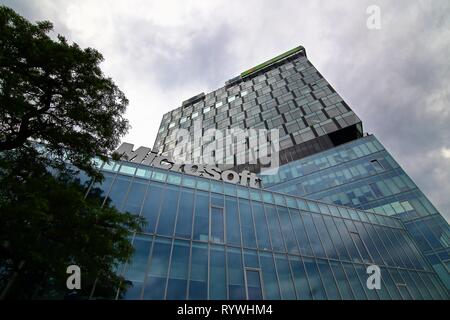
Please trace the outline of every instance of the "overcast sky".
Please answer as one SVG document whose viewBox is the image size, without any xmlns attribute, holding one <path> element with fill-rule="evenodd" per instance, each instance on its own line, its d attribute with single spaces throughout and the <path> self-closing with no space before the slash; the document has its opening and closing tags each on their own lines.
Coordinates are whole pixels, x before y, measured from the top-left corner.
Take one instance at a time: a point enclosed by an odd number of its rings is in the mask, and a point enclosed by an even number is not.
<svg viewBox="0 0 450 320">
<path fill-rule="evenodd" d="M 195 1 L 130 1 L 0 0 L 30 20 L 49 20 L 54 23 L 55 31 L 84 47 L 94 47 L 104 55 L 103 71 L 115 81 L 130 101 L 127 113 L 132 129 L 123 140 L 138 145 L 152 146 L 163 114 L 181 105 L 182 101 L 201 92 L 208 92 L 223 86 L 224 82 L 252 66 L 299 45 L 304 45 L 309 59 L 346 101 L 362 120 L 365 131 L 374 133 L 449 221 L 450 213 L 450 1 L 377 1 L 294 1 L 215 1 L 211 0 Z M 381 30 L 369 30 L 365 24 L 369 16 L 365 11 L 369 5 L 377 5 L 381 10 Z"/>
</svg>

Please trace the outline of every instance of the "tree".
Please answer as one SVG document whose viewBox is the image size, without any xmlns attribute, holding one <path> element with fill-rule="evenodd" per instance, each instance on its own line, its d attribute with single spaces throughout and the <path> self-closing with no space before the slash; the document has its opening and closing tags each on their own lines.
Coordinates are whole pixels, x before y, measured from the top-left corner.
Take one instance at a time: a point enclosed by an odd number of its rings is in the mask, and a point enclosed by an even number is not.
<svg viewBox="0 0 450 320">
<path fill-rule="evenodd" d="M 118 288 L 126 290 L 123 279 L 115 271 L 129 259 L 133 251 L 129 238 L 134 231 L 140 231 L 144 223 L 143 219 L 128 213 L 121 213 L 107 201 L 103 204 L 104 197 L 100 189 L 94 188 L 86 195 L 88 182 L 101 182 L 102 176 L 92 161 L 96 157 L 105 160 L 128 129 L 128 122 L 123 117 L 128 101 L 112 80 L 104 76 L 99 65 L 102 60 L 101 54 L 92 48 L 82 49 L 77 44 L 69 44 L 62 35 L 53 40 L 47 35 L 52 29 L 51 23 L 45 21 L 32 24 L 7 7 L 0 7 L 0 298 L 62 298 L 70 292 L 66 287 L 67 267 L 74 264 L 81 268 L 82 288 L 77 293 L 78 297 L 89 297 L 95 284 L 95 297 L 113 298 Z"/>
<path fill-rule="evenodd" d="M 103 158 L 118 145 L 121 136 L 125 134 L 129 127 L 128 122 L 123 116 L 129 101 L 110 78 L 104 76 L 99 65 L 103 60 L 102 55 L 93 48 L 82 49 L 76 44 L 69 44 L 63 36 L 58 35 L 56 42 L 47 35 L 54 28 L 48 20 L 32 24 L 9 8 L 0 5 L 0 151 L 11 150 L 36 141 L 46 145 L 46 152 L 61 163 L 71 163 L 92 175 L 97 174 L 91 162 L 95 156 Z"/>
<path fill-rule="evenodd" d="M 0 287 L 5 288 L 10 281 L 13 274 L 17 274 L 13 286 L 9 289 L 6 298 L 30 299 L 35 298 L 62 298 L 68 291 L 66 285 L 67 267 L 74 264 L 80 267 L 81 271 L 82 286 L 77 295 L 85 298 L 89 296 L 94 283 L 98 284 L 95 293 L 95 297 L 113 298 L 118 288 L 125 289 L 123 279 L 115 271 L 130 258 L 133 248 L 128 238 L 133 230 L 140 231 L 144 220 L 128 213 L 121 213 L 108 203 L 102 207 L 103 198 L 100 189 L 94 189 L 85 197 L 86 190 L 72 174 L 51 174 L 41 162 L 37 164 L 32 150 L 16 152 L 6 152 L 1 159 L 0 166 L 2 168 L 0 198 Z"/>
</svg>

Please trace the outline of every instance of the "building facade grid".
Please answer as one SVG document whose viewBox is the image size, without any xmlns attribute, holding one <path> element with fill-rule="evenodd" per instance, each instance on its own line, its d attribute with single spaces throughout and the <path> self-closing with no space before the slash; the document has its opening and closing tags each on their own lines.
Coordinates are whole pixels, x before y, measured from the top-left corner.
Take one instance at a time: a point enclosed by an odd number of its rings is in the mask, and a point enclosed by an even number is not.
<svg viewBox="0 0 450 320">
<path fill-rule="evenodd" d="M 134 235 L 133 242 L 136 252 L 131 262 L 118 270 L 134 285 L 120 298 L 131 299 L 440 299 L 446 298 L 446 293 L 439 280 L 406 232 L 400 220 L 382 215 L 231 184 L 125 162 L 103 164 L 105 179 L 101 185 L 92 185 L 91 190 L 100 187 L 104 192 L 105 200 L 122 210 L 141 215 L 149 221 L 143 233 Z M 368 289 L 365 283 L 367 266 L 374 263 L 381 267 L 383 285 L 380 291 Z"/>
</svg>

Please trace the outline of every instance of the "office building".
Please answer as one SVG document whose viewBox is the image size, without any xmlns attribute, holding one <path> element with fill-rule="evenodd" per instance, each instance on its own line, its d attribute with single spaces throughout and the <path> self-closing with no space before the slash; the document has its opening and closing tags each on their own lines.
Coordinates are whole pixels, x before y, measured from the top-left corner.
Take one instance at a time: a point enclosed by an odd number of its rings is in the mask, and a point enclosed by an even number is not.
<svg viewBox="0 0 450 320">
<path fill-rule="evenodd" d="M 103 189 L 105 199 L 120 209 L 144 216 L 149 223 L 143 233 L 134 235 L 135 257 L 118 271 L 134 284 L 127 292 L 118 294 L 118 298 L 131 299 L 449 299 L 449 242 L 450 230 L 447 222 L 375 137 L 364 133 L 361 121 L 307 58 L 305 49 L 300 46 L 254 67 L 227 81 L 223 87 L 207 94 L 201 93 L 183 102 L 180 107 L 164 115 L 153 148 L 160 158 L 139 156 L 137 151 L 126 161 L 101 165 L 106 178 L 102 185 L 94 186 Z M 279 130 L 276 142 L 279 168 L 271 175 L 263 174 L 264 163 L 238 162 L 241 153 L 247 157 L 252 150 L 239 148 L 222 163 L 215 158 L 218 172 L 231 171 L 217 176 L 193 170 L 191 164 L 161 163 L 174 156 L 178 147 L 182 146 L 192 158 L 192 163 L 203 165 L 197 156 L 205 151 L 205 143 L 187 144 L 177 139 L 176 132 L 182 129 L 191 137 L 202 136 L 211 130 L 226 132 L 237 128 L 244 130 Z M 374 265 L 381 269 L 381 289 L 369 289 L 367 268 Z M 243 183 L 243 172 L 259 173 L 260 182 L 258 186 Z M 224 139 L 215 140 L 218 145 L 227 143 Z M 241 141 L 248 145 L 252 143 L 248 138 Z"/>
</svg>

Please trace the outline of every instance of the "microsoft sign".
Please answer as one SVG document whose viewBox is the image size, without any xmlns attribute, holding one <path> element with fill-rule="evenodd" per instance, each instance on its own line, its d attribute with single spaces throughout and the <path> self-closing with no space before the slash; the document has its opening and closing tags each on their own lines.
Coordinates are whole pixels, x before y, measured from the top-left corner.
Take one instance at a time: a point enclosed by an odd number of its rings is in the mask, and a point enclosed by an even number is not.
<svg viewBox="0 0 450 320">
<path fill-rule="evenodd" d="M 177 163 L 168 157 L 152 152 L 150 148 L 142 146 L 135 150 L 133 150 L 134 144 L 124 142 L 114 153 L 119 155 L 123 160 L 169 170 L 187 173 L 192 175 L 199 176 L 216 180 L 220 180 L 231 183 L 238 183 L 244 186 L 248 186 L 256 188 L 260 187 L 261 179 L 256 174 L 244 169 L 240 174 L 232 170 L 225 170 L 223 171 L 219 168 L 211 165 L 197 164 L 183 164 Z"/>
</svg>

